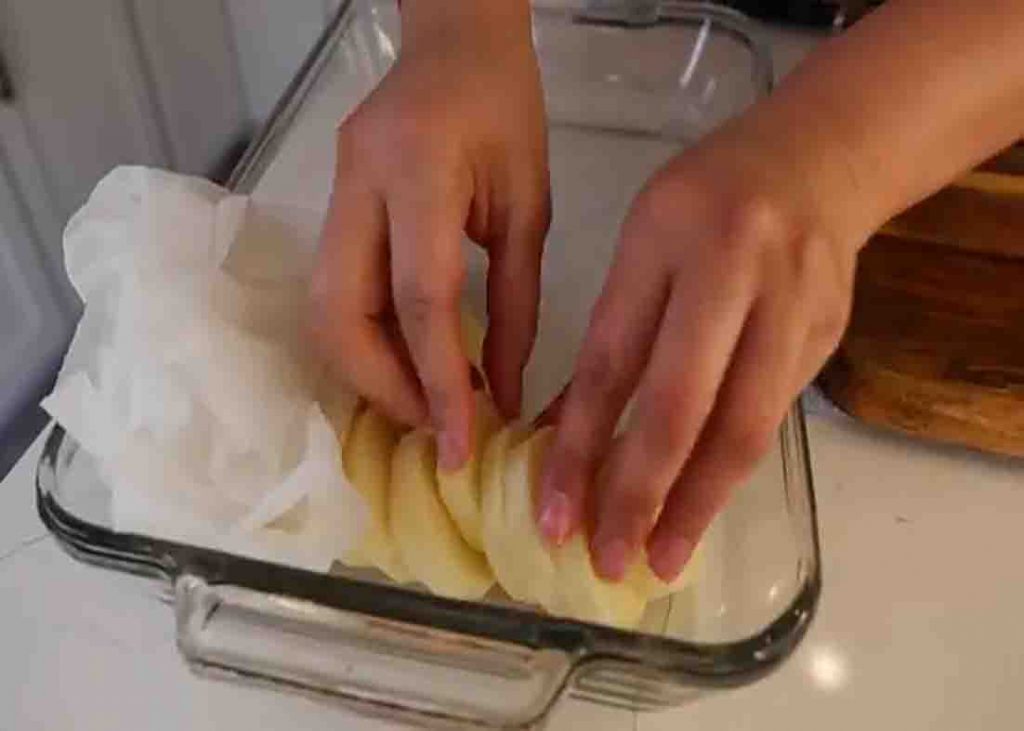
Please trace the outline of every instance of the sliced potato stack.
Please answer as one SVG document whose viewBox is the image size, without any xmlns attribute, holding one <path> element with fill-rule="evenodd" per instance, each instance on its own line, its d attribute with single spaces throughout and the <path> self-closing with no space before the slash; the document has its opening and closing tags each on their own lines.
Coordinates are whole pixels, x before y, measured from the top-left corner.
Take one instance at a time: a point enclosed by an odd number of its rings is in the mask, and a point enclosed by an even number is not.
<svg viewBox="0 0 1024 731">
<path fill-rule="evenodd" d="M 446 472 L 437 468 L 433 436 L 421 429 L 404 433 L 374 409 L 364 406 L 356 414 L 344 444 L 343 459 L 348 478 L 366 499 L 373 519 L 359 548 L 345 559 L 351 565 L 376 567 L 397 582 L 418 581 L 436 594 L 461 599 L 481 599 L 496 582 L 513 600 L 542 607 L 553 614 L 630 629 L 639 623 L 648 602 L 681 590 L 693 580 L 700 563 L 699 551 L 678 579 L 670 585 L 659 580 L 641 559 L 631 569 L 623 582 L 607 582 L 595 574 L 584 536 L 577 535 L 561 548 L 551 548 L 542 537 L 533 516 L 533 505 L 545 453 L 553 434 L 549 427 L 531 433 L 514 426 L 502 426 L 492 401 L 483 391 L 476 394 L 472 457 L 459 471 Z"/>
<path fill-rule="evenodd" d="M 397 582 L 406 582 L 412 578 L 401 559 L 390 528 L 389 507 L 391 487 L 392 457 L 401 432 L 391 421 L 371 408 L 365 406 L 355 415 L 342 451 L 342 459 L 348 479 L 364 498 L 369 508 L 370 521 L 360 545 L 343 560 L 351 565 L 375 567 Z"/>
<path fill-rule="evenodd" d="M 679 591 L 693 581 L 701 563 L 699 547 L 684 572 L 671 585 L 663 582 L 639 559 L 621 583 L 606 582 L 594 573 L 585 537 L 577 535 L 561 548 L 552 548 L 542 537 L 533 516 L 533 507 L 544 456 L 553 436 L 549 427 L 531 433 L 514 425 L 503 425 L 492 401 L 485 391 L 476 391 L 471 456 L 463 468 L 450 472 L 437 468 L 435 440 L 423 430 L 405 432 L 371 408 L 362 404 L 339 439 L 343 440 L 343 462 L 348 479 L 366 500 L 372 520 L 359 547 L 343 560 L 350 565 L 375 567 L 400 584 L 416 580 L 436 594 L 461 599 L 480 599 L 497 583 L 511 599 L 543 608 L 553 614 L 626 628 L 638 626 L 648 602 Z M 478 368 L 484 332 L 474 318 L 463 314 L 464 346 Z"/>
</svg>

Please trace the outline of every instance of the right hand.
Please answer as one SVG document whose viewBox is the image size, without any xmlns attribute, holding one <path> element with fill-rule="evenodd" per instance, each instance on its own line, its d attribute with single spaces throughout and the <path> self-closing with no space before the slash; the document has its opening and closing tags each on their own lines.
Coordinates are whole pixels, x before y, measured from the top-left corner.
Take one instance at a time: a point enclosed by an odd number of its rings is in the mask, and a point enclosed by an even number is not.
<svg viewBox="0 0 1024 731">
<path fill-rule="evenodd" d="M 463 232 L 488 252 L 489 260 L 487 290 L 489 327 L 484 346 L 484 364 L 498 407 L 508 419 L 519 414 L 522 372 L 531 351 L 536 329 L 542 245 L 550 219 L 546 131 L 539 73 L 531 39 L 529 5 L 523 0 L 420 2 L 403 3 L 403 45 L 400 56 L 379 86 L 338 128 L 335 184 L 322 235 L 312 293 L 314 340 L 339 376 L 391 417 L 408 425 L 431 425 L 438 437 L 438 457 L 441 468 L 456 469 L 468 456 L 473 403 L 470 376 L 460 334 L 460 299 L 465 270 L 461 249 Z"/>
</svg>

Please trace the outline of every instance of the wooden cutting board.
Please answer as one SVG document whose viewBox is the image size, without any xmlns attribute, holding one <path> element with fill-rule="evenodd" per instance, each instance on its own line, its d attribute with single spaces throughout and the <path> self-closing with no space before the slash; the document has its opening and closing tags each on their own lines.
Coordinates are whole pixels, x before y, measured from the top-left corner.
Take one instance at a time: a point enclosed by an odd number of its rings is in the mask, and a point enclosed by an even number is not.
<svg viewBox="0 0 1024 731">
<path fill-rule="evenodd" d="M 835 355 L 817 379 L 825 394 L 844 411 L 863 421 L 925 438 L 954 443 L 1002 454 L 1024 456 L 1024 175 L 1014 174 L 996 160 L 902 215 L 871 240 L 860 256 L 850 325 Z"/>
</svg>

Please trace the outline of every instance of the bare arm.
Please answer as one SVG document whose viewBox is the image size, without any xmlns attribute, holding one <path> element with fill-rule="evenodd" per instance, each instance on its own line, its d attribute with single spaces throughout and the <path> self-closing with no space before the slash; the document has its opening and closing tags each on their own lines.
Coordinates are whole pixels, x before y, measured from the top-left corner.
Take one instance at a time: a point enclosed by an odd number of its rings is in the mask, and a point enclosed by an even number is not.
<svg viewBox="0 0 1024 731">
<path fill-rule="evenodd" d="M 1024 4 L 1018 0 L 997 0 L 981 6 L 969 0 L 892 0 L 845 34 L 819 47 L 757 112 L 760 134 L 776 136 L 790 154 L 824 180 L 832 180 L 827 191 L 857 200 L 859 210 L 847 212 L 859 237 L 942 186 L 958 174 L 1024 136 Z M 824 200 L 821 207 L 828 209 L 834 204 Z"/>
</svg>

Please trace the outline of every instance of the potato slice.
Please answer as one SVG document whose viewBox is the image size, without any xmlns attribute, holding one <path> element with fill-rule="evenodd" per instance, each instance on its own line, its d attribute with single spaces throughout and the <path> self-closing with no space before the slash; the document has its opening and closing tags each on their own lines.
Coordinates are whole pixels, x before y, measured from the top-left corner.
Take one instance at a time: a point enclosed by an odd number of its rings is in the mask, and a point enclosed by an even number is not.
<svg viewBox="0 0 1024 731">
<path fill-rule="evenodd" d="M 480 478 L 481 506 L 481 534 L 485 554 L 499 584 L 504 588 L 511 582 L 514 586 L 519 572 L 515 564 L 517 560 L 508 539 L 504 513 L 504 470 L 509 451 L 525 439 L 525 435 L 518 427 L 509 425 L 502 429 L 493 436 L 484 450 L 481 461 Z"/>
<path fill-rule="evenodd" d="M 448 511 L 466 542 L 475 550 L 481 553 L 484 549 L 482 534 L 481 501 L 481 471 L 484 451 L 493 434 L 500 428 L 500 418 L 489 396 L 480 390 L 475 395 L 475 413 L 472 438 L 472 453 L 464 466 L 453 472 L 438 468 L 437 479 L 439 493 Z"/>
<path fill-rule="evenodd" d="M 493 584 L 493 575 L 483 555 L 473 550 L 463 539 L 438 495 L 436 479 L 436 449 L 432 437 L 425 432 L 417 431 L 406 435 L 399 443 L 392 458 L 390 501 L 391 534 L 403 562 L 414 578 L 439 595 L 462 599 L 476 599 L 482 597 Z"/>
<path fill-rule="evenodd" d="M 392 455 L 400 434 L 398 427 L 384 416 L 367 405 L 353 418 L 343 450 L 343 463 L 347 478 L 364 498 L 369 509 L 370 521 L 360 545 L 344 558 L 345 562 L 357 566 L 371 566 L 377 568 L 397 582 L 407 582 L 411 577 L 402 562 L 389 531 L 389 490 Z"/>
<path fill-rule="evenodd" d="M 635 628 L 641 620 L 648 598 L 626 581 L 614 583 L 602 579 L 594 572 L 587 543 L 582 533 L 577 533 L 563 546 L 555 551 L 557 572 L 555 580 L 555 597 L 549 609 L 552 613 L 565 615 L 588 622 L 601 623 L 627 629 Z"/>
<path fill-rule="evenodd" d="M 538 431 L 510 451 L 505 462 L 503 474 L 503 526 L 506 537 L 508 555 L 502 585 L 513 599 L 546 607 L 551 605 L 555 594 L 554 587 L 556 571 L 554 559 L 535 521 L 533 508 L 534 494 L 539 482 L 543 458 L 554 432 L 549 427 Z"/>
<path fill-rule="evenodd" d="M 689 561 L 680 574 L 670 584 L 663 581 L 650 569 L 644 553 L 631 567 L 623 583 L 629 584 L 636 591 L 652 600 L 656 600 L 681 591 L 698 580 L 703 571 L 703 543 L 698 543 Z"/>
</svg>

